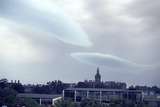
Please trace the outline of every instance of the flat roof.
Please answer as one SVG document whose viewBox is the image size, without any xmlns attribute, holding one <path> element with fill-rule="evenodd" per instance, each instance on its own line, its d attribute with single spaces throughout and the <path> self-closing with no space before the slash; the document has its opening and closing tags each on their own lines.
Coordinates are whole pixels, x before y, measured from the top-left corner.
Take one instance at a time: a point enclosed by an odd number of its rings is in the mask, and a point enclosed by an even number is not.
<svg viewBox="0 0 160 107">
<path fill-rule="evenodd" d="M 16 96 L 18 97 L 25 98 L 40 98 L 49 99 L 53 99 L 58 97 L 62 97 L 62 95 L 58 95 L 46 94 L 41 94 L 27 93 L 20 93 Z"/>
<path fill-rule="evenodd" d="M 127 92 L 125 91 L 130 92 L 142 92 L 142 90 L 135 90 L 121 89 L 111 89 L 97 88 L 68 88 L 64 90 L 70 90 L 83 91 L 109 91 L 113 92 L 111 91 L 118 92 Z"/>
<path fill-rule="evenodd" d="M 151 101 L 160 102 L 160 99 L 156 98 L 145 98 L 142 100 L 146 101 L 151 102 Z"/>
</svg>

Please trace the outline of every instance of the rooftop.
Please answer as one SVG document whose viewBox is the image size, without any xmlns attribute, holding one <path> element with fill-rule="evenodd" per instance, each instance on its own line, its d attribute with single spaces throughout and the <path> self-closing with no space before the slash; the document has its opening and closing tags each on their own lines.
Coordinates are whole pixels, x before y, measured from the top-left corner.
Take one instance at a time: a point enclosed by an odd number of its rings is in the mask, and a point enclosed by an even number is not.
<svg viewBox="0 0 160 107">
<path fill-rule="evenodd" d="M 21 93 L 17 95 L 17 97 L 28 98 L 40 98 L 49 99 L 53 99 L 59 97 L 63 96 L 62 95 L 58 95 L 44 94 L 40 94 L 26 93 Z"/>
<path fill-rule="evenodd" d="M 142 92 L 142 90 L 135 90 L 121 89 L 111 89 L 97 88 L 68 88 L 64 90 L 70 90 L 83 91 L 108 91 L 121 92 L 127 92 L 125 91 L 130 92 Z"/>
</svg>

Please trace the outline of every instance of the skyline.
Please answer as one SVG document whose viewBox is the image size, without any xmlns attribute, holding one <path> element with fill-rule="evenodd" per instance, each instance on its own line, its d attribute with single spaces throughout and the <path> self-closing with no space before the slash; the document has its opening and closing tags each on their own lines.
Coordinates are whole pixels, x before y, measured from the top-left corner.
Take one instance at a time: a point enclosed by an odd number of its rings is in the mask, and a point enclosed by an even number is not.
<svg viewBox="0 0 160 107">
<path fill-rule="evenodd" d="M 73 1 L 69 0 L 48 0 L 44 1 L 36 0 L 30 0 L 26 3 L 30 3 L 24 6 L 25 2 L 17 2 L 17 0 L 2 0 L 0 3 L 0 23 L 0 71 L 1 73 L 0 78 L 6 78 L 10 80 L 20 80 L 25 83 L 36 83 L 40 82 L 45 83 L 45 82 L 59 79 L 65 82 L 69 82 L 82 81 L 86 79 L 88 80 L 92 79 L 97 67 L 100 66 L 100 72 L 102 76 L 102 80 L 109 81 L 120 81 L 132 85 L 138 84 L 141 85 L 159 85 L 160 55 L 159 47 L 160 43 L 160 38 L 159 36 L 160 32 L 158 28 L 160 27 L 159 20 L 159 14 L 158 10 L 160 5 L 160 1 L 151 2 L 148 0 L 104 0 L 100 1 L 92 0 L 77 0 Z M 14 3 L 13 7 L 16 11 L 12 13 L 8 7 L 13 1 Z M 77 53 L 79 53 L 76 58 L 72 56 Z M 21 6 L 17 7 L 15 3 L 19 3 Z M 4 9 L 7 13 L 3 13 Z"/>
</svg>

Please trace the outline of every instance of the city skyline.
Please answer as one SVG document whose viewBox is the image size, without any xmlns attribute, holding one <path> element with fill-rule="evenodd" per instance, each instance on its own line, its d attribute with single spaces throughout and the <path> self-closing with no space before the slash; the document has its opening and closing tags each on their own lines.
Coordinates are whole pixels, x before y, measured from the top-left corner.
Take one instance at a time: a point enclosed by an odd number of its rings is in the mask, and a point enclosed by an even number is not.
<svg viewBox="0 0 160 107">
<path fill-rule="evenodd" d="M 96 85 L 109 84 L 115 84 L 113 83 L 118 84 L 122 84 L 126 86 L 123 88 L 128 88 L 133 86 L 134 87 L 138 86 L 147 87 L 155 87 L 153 86 L 157 87 L 158 86 L 159 88 L 159 85 L 156 85 L 152 84 L 154 85 L 150 85 L 144 84 L 146 85 L 138 84 L 128 84 L 127 81 L 122 81 L 106 80 L 104 79 L 102 75 L 101 77 L 101 73 L 99 68 L 98 66 L 94 75 L 91 79 L 87 79 L 76 81 L 68 82 L 60 80 L 54 80 L 39 82 L 26 83 L 24 82 L 23 84 L 23 81 L 17 79 L 13 80 L 9 80 L 6 78 L 1 78 L 1 81 L 6 81 L 8 83 L 19 83 L 23 85 L 27 85 L 25 86 L 30 85 L 32 86 L 37 85 L 45 85 L 51 82 L 60 81 L 65 84 L 77 84 L 83 82 L 81 83 L 85 83 L 89 85 L 89 84 L 92 85 L 90 84 L 94 85 L 92 84 Z"/>
<path fill-rule="evenodd" d="M 125 82 L 130 85 L 144 85 L 151 86 L 160 84 L 159 79 L 160 71 L 160 52 L 159 50 L 160 40 L 159 36 L 160 32 L 158 28 L 160 27 L 159 20 L 159 14 L 158 10 L 160 5 L 160 1 L 151 2 L 148 0 L 123 0 L 119 1 L 107 0 L 98 1 L 94 0 L 78 0 L 74 1 L 70 0 L 48 0 L 44 1 L 36 0 L 30 0 L 26 2 L 17 2 L 17 0 L 2 0 L 0 3 L 0 27 L 0 78 L 6 78 L 10 80 L 20 80 L 24 83 L 43 83 L 54 80 L 61 80 L 65 82 L 74 82 L 86 80 L 93 80 L 97 67 L 100 67 L 100 70 L 102 81 L 120 81 Z M 9 7 L 12 3 L 12 8 L 16 11 L 10 11 Z M 20 7 L 17 7 L 17 3 L 19 3 Z"/>
</svg>

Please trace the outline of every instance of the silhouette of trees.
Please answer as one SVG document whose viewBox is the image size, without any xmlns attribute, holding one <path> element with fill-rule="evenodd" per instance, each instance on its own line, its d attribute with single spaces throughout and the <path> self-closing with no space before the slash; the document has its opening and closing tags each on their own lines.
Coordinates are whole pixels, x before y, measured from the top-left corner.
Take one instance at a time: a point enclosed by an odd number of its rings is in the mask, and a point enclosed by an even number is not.
<svg viewBox="0 0 160 107">
<path fill-rule="evenodd" d="M 105 103 L 101 103 L 98 101 L 90 99 L 85 99 L 80 103 L 74 103 L 73 101 L 67 100 L 63 100 L 56 102 L 54 107 L 148 107 L 148 106 L 142 103 L 143 104 L 136 104 L 131 101 L 128 101 L 124 103 L 120 104 L 121 103 L 115 103 L 117 102 L 113 101 L 109 104 Z"/>
<path fill-rule="evenodd" d="M 2 89 L 8 86 L 8 80 L 6 79 L 1 79 L 0 82 L 0 88 Z"/>
<path fill-rule="evenodd" d="M 112 81 L 102 82 L 98 83 L 98 84 L 93 81 L 86 81 L 82 82 L 78 82 L 76 86 L 74 87 L 81 88 L 100 88 L 113 89 L 125 89 L 126 87 L 126 83 L 116 82 Z"/>
<path fill-rule="evenodd" d="M 67 86 L 59 80 L 57 81 L 56 79 L 55 81 L 49 82 L 48 81 L 46 85 L 37 85 L 33 88 L 33 92 L 35 93 L 46 94 L 61 94 L 64 88 L 68 87 Z"/>
<path fill-rule="evenodd" d="M 30 99 L 25 99 L 19 98 L 17 97 L 17 93 L 22 92 L 24 92 L 24 88 L 22 84 L 18 83 L 8 83 L 8 80 L 6 79 L 1 79 L 0 82 L 0 107 L 3 105 L 7 105 L 9 107 L 16 107 L 20 106 L 21 107 L 21 106 L 32 107 L 39 107 L 39 106 L 34 100 Z"/>
<path fill-rule="evenodd" d="M 81 106 L 77 106 L 77 104 L 69 100 L 59 100 L 61 101 L 57 101 L 54 106 L 55 107 L 79 107 Z"/>
<path fill-rule="evenodd" d="M 35 101 L 29 98 L 16 98 L 14 105 L 14 107 L 16 106 L 21 107 L 25 106 L 26 107 L 40 107 L 40 105 Z"/>
<path fill-rule="evenodd" d="M 22 84 L 20 83 L 12 83 L 11 82 L 10 87 L 15 90 L 19 93 L 24 93 L 24 88 Z"/>
<path fill-rule="evenodd" d="M 8 105 L 9 107 L 13 107 L 14 105 L 15 99 L 16 101 L 16 96 L 17 92 L 14 90 L 7 87 L 3 88 L 4 89 L 0 88 L 0 106 L 4 105 Z"/>
</svg>

